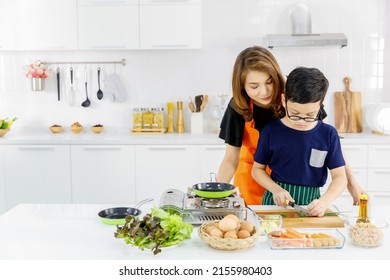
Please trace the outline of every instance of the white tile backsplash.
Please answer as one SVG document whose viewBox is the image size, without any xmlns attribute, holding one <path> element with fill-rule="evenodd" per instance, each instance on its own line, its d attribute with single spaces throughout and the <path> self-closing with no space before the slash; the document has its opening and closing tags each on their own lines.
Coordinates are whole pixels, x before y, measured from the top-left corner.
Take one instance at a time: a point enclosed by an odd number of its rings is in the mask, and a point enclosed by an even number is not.
<svg viewBox="0 0 390 280">
<path fill-rule="evenodd" d="M 0 52 L 0 118 L 17 116 L 19 119 L 14 126 L 48 126 L 57 122 L 66 126 L 77 120 L 85 125 L 99 123 L 109 126 L 130 127 L 132 107 L 162 105 L 169 101 L 181 100 L 187 103 L 188 97 L 200 94 L 210 94 L 210 105 L 205 115 L 210 117 L 212 105 L 216 103 L 218 94 L 231 94 L 231 74 L 234 61 L 239 52 L 246 47 L 262 43 L 264 34 L 273 33 L 291 33 L 291 23 L 288 15 L 291 5 L 297 1 L 291 0 L 204 0 L 202 5 L 203 13 L 203 48 L 199 50 L 91 51 L 70 51 Z M 329 115 L 328 121 L 333 124 L 333 92 L 345 90 L 341 79 L 346 76 L 352 76 L 351 90 L 360 91 L 363 95 L 363 102 L 381 101 L 390 102 L 390 81 L 384 76 L 389 76 L 390 64 L 390 4 L 385 0 L 357 0 L 352 2 L 348 0 L 307 0 L 302 2 L 310 7 L 313 32 L 344 32 L 350 41 L 345 49 L 329 48 L 302 49 L 276 49 L 272 51 L 277 58 L 284 73 L 287 74 L 297 66 L 319 67 L 331 81 L 326 104 Z M 91 72 L 89 92 L 93 105 L 89 108 L 80 107 L 81 102 L 85 100 L 85 94 L 82 74 L 84 65 L 73 66 L 80 70 L 76 76 L 77 94 L 77 107 L 69 107 L 65 101 L 57 102 L 55 76 L 46 80 L 46 90 L 42 92 L 31 92 L 29 80 L 24 77 L 24 66 L 36 60 L 49 61 L 94 61 L 118 60 L 126 58 L 126 66 L 102 65 L 102 77 L 116 71 L 120 74 L 128 92 L 128 100 L 123 103 L 115 103 L 105 97 L 101 102 L 96 99 L 97 84 L 96 79 L 97 65 L 91 66 Z M 61 73 L 67 86 L 64 91 L 68 91 L 69 79 L 69 65 L 61 65 Z M 102 88 L 104 93 L 104 82 Z"/>
</svg>

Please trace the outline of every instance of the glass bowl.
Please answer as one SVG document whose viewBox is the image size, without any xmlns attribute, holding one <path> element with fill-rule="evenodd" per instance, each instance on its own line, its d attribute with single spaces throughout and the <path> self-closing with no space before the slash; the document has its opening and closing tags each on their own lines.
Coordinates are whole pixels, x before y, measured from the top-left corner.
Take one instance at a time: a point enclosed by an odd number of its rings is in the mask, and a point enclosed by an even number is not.
<svg viewBox="0 0 390 280">
<path fill-rule="evenodd" d="M 384 231 L 388 226 L 388 222 L 384 220 L 378 219 L 371 217 L 368 218 L 370 222 L 357 222 L 358 217 L 349 217 L 345 219 L 345 227 L 347 228 L 348 232 L 349 241 L 353 244 L 362 247 L 377 247 L 381 245 L 383 241 Z"/>
<path fill-rule="evenodd" d="M 260 235 L 264 235 L 269 233 L 272 231 L 281 229 L 283 221 L 283 219 L 281 215 L 258 215 L 258 219 L 260 223 L 260 227 L 259 232 Z"/>
</svg>

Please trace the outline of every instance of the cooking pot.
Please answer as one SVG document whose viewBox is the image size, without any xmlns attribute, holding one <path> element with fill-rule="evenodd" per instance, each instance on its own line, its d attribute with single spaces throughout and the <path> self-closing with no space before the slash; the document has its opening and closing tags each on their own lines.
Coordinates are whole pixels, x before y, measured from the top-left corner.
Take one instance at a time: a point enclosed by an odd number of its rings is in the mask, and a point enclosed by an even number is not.
<svg viewBox="0 0 390 280">
<path fill-rule="evenodd" d="M 140 202 L 133 207 L 120 207 L 110 208 L 103 210 L 98 213 L 98 215 L 101 219 L 103 223 L 113 225 L 124 225 L 125 223 L 125 218 L 128 216 L 138 216 L 143 212 L 137 207 L 139 207 L 144 204 L 153 200 L 151 197 Z"/>
</svg>

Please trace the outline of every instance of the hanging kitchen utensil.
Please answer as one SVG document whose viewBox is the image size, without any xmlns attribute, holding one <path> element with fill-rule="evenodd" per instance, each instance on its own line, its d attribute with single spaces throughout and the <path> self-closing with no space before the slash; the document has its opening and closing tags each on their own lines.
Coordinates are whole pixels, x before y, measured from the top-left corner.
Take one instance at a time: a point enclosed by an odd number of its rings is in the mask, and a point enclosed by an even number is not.
<svg viewBox="0 0 390 280">
<path fill-rule="evenodd" d="M 195 100 L 196 112 L 200 112 L 202 103 L 203 101 L 203 95 L 197 95 L 196 97 L 195 95 Z"/>
<path fill-rule="evenodd" d="M 70 67 L 70 81 L 71 83 L 68 95 L 67 97 L 68 105 L 73 106 L 75 105 L 76 101 L 74 86 L 73 81 L 73 69 L 74 68 Z"/>
<path fill-rule="evenodd" d="M 345 87 L 345 92 L 335 92 L 334 96 L 335 116 L 335 127 L 339 133 L 351 133 L 362 132 L 362 98 L 360 92 L 354 92 L 350 91 L 351 78 L 346 76 L 343 80 Z"/>
<path fill-rule="evenodd" d="M 57 96 L 59 102 L 60 100 L 60 69 L 58 66 L 56 69 L 57 85 Z"/>
<path fill-rule="evenodd" d="M 98 82 L 98 86 L 97 97 L 100 101 L 103 97 L 103 93 L 100 87 L 100 75 L 101 69 L 102 68 L 98 67 L 97 72 Z"/>
<path fill-rule="evenodd" d="M 138 203 L 132 207 L 120 207 L 110 208 L 103 210 L 98 213 L 98 215 L 101 219 L 103 223 L 107 224 L 116 225 L 121 225 L 125 224 L 125 218 L 128 216 L 138 216 L 143 212 L 138 208 L 142 205 L 153 200 L 152 198 L 148 198 Z"/>
<path fill-rule="evenodd" d="M 88 70 L 86 67 L 85 72 L 85 85 L 86 99 L 81 105 L 84 107 L 89 107 L 91 103 L 88 97 L 88 85 L 87 87 L 88 81 Z"/>
</svg>

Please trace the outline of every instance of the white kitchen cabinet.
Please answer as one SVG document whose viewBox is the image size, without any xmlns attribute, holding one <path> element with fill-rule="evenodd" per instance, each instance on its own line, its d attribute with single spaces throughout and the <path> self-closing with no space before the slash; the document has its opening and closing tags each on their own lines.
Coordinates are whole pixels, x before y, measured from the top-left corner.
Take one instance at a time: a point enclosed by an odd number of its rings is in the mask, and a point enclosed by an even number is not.
<svg viewBox="0 0 390 280">
<path fill-rule="evenodd" d="M 0 50 L 12 50 L 15 48 L 14 33 L 13 27 L 14 25 L 14 16 L 13 18 L 14 11 L 13 0 L 1 0 L 0 3 Z"/>
<path fill-rule="evenodd" d="M 201 48 L 202 44 L 202 13 L 201 0 L 140 0 L 140 49 L 192 49 Z"/>
<path fill-rule="evenodd" d="M 225 152 L 225 145 L 203 145 L 199 148 L 201 148 L 201 160 L 200 164 L 201 178 L 201 182 L 209 182 L 212 178 L 212 180 L 215 180 L 214 175 L 211 179 L 210 173 L 212 173 L 217 174 L 218 172 L 219 167 L 223 159 Z"/>
<path fill-rule="evenodd" d="M 70 166 L 70 151 L 68 145 L 6 145 L 4 150 L 5 158 L 6 187 L 7 207 L 9 209 L 20 203 L 71 203 Z"/>
<path fill-rule="evenodd" d="M 0 146 L 0 215 L 6 211 L 7 210 L 6 203 L 6 182 L 5 161 L 5 156 L 4 149 L 5 151 L 5 146 Z"/>
<path fill-rule="evenodd" d="M 138 0 L 78 0 L 78 35 L 79 49 L 139 49 L 139 11 Z"/>
<path fill-rule="evenodd" d="M 136 193 L 137 201 L 151 197 L 157 200 L 157 204 L 163 192 L 168 189 L 178 189 L 184 191 L 189 187 L 196 183 L 201 181 L 200 168 L 200 158 L 199 146 L 195 145 L 136 145 L 136 156 L 137 160 L 136 169 Z"/>
<path fill-rule="evenodd" d="M 13 0 L 15 5 L 14 16 L 14 26 L 15 46 L 17 50 L 70 50 L 77 49 L 77 0 L 33 0 Z"/>
<path fill-rule="evenodd" d="M 130 145 L 72 145 L 71 150 L 72 172 L 72 191 L 73 203 L 101 203 L 105 204 L 114 203 L 122 203 L 126 206 L 135 202 L 135 174 L 134 170 L 135 158 L 134 146 Z"/>
<path fill-rule="evenodd" d="M 369 192 L 390 192 L 390 145 L 369 145 L 368 167 L 368 171 L 367 188 Z"/>
</svg>

